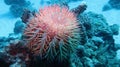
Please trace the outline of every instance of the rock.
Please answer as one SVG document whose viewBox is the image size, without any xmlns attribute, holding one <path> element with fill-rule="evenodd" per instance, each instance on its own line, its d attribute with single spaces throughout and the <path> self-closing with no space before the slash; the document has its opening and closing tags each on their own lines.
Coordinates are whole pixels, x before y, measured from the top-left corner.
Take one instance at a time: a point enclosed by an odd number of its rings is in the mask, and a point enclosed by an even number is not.
<svg viewBox="0 0 120 67">
<path fill-rule="evenodd" d="M 11 14 L 15 17 L 21 17 L 23 13 L 24 8 L 21 6 L 16 4 L 12 4 L 14 5 L 11 5 L 9 9 L 10 9 Z"/>
<path fill-rule="evenodd" d="M 109 0 L 108 2 L 111 6 L 111 7 L 115 9 L 120 10 L 120 0 Z"/>
<path fill-rule="evenodd" d="M 102 10 L 105 11 L 109 10 L 113 8 L 114 9 L 120 10 L 120 0 L 109 0 L 107 4 L 104 5 Z"/>
<path fill-rule="evenodd" d="M 18 21 L 15 23 L 14 32 L 16 34 L 22 33 L 25 27 L 25 25 L 22 21 Z"/>
<path fill-rule="evenodd" d="M 104 40 L 103 42 L 102 38 L 94 36 L 93 36 L 91 40 L 93 41 L 95 45 L 99 46 L 99 45 L 104 43 Z"/>
<path fill-rule="evenodd" d="M 100 62 L 95 58 L 91 59 L 93 60 L 94 66 L 95 67 L 105 67 L 107 65 L 100 63 L 102 62 Z"/>
<path fill-rule="evenodd" d="M 32 9 L 30 8 L 29 8 L 31 4 L 29 1 L 21 0 L 4 0 L 4 2 L 8 5 L 10 5 L 10 9 L 9 7 L 10 12 L 15 18 L 20 17 L 22 16 L 24 9 Z"/>
<path fill-rule="evenodd" d="M 116 51 L 117 55 L 116 53 L 116 58 L 120 60 L 120 49 Z"/>
<path fill-rule="evenodd" d="M 6 39 L 6 37 L 0 37 L 0 42 L 4 42 Z"/>
<path fill-rule="evenodd" d="M 83 65 L 78 56 L 74 54 L 72 54 L 70 60 L 70 67 L 83 67 Z"/>
<path fill-rule="evenodd" d="M 10 65 L 9 67 L 26 67 L 26 64 L 24 62 L 23 63 L 21 59 L 17 58 L 16 62 Z"/>
<path fill-rule="evenodd" d="M 79 56 L 80 58 L 84 56 L 85 54 L 85 47 L 81 45 L 79 45 L 77 51 L 78 58 Z"/>
<path fill-rule="evenodd" d="M 99 62 L 95 64 L 95 67 L 107 67 L 107 63 L 108 61 L 105 54 L 105 56 L 103 55 L 99 55 L 101 56 L 97 56 L 97 58 L 96 58 Z"/>
<path fill-rule="evenodd" d="M 112 30 L 113 35 L 118 35 L 119 33 L 119 25 L 115 24 L 114 24 L 110 26 L 111 32 Z"/>
<path fill-rule="evenodd" d="M 83 59 L 82 57 L 82 61 L 85 67 L 94 67 L 93 61 L 89 58 L 88 57 L 84 57 Z"/>
<path fill-rule="evenodd" d="M 112 32 L 107 30 L 103 30 L 99 31 L 96 35 L 96 36 L 101 37 L 102 37 L 103 41 L 106 42 L 111 45 L 114 45 L 115 40 L 114 40 Z"/>
<path fill-rule="evenodd" d="M 9 67 L 9 64 L 5 62 L 1 57 L 0 59 L 0 67 Z"/>
<path fill-rule="evenodd" d="M 87 7 L 86 2 L 82 2 L 79 6 L 71 10 L 73 12 L 77 15 L 77 16 L 85 11 Z"/>
<path fill-rule="evenodd" d="M 107 11 L 113 8 L 111 6 L 110 4 L 105 4 L 102 9 L 102 11 Z"/>
<path fill-rule="evenodd" d="M 14 4 L 18 4 L 22 6 L 26 4 L 26 1 L 24 0 L 4 0 L 5 4 L 10 5 Z"/>
<path fill-rule="evenodd" d="M 88 38 L 90 38 L 95 35 L 99 35 L 100 32 L 105 31 L 109 34 L 110 32 L 111 34 L 111 31 L 107 22 L 103 15 L 99 14 L 96 14 L 92 12 L 86 12 L 88 13 L 84 13 L 80 15 L 79 14 L 79 18 L 78 16 L 79 20 L 84 26 L 85 27 Z"/>
<path fill-rule="evenodd" d="M 84 56 L 88 57 L 92 57 L 94 54 L 93 50 L 91 49 L 86 49 L 84 55 Z"/>
<path fill-rule="evenodd" d="M 116 50 L 120 49 L 120 44 L 115 44 L 115 46 Z"/>
<path fill-rule="evenodd" d="M 110 67 L 119 67 L 120 66 L 120 62 L 119 64 L 120 60 L 113 58 L 115 59 L 108 59 L 108 60 L 109 65 L 106 66 Z"/>
</svg>

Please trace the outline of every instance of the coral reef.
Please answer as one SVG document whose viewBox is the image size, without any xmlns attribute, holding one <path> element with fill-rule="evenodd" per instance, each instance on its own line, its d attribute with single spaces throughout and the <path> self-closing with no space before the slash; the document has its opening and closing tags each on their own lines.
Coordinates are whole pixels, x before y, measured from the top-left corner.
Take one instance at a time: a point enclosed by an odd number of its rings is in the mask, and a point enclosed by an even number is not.
<svg viewBox="0 0 120 67">
<path fill-rule="evenodd" d="M 31 5 L 29 1 L 23 0 L 4 0 L 5 4 L 10 5 L 10 9 L 9 7 L 11 14 L 15 17 L 21 17 L 25 9 L 32 9 L 28 7 L 32 6 Z"/>
<path fill-rule="evenodd" d="M 120 10 L 120 0 L 109 0 L 107 4 L 104 5 L 102 10 L 105 11 L 109 10 L 113 8 L 114 9 Z"/>
<path fill-rule="evenodd" d="M 4 45 L 3 46 L 1 47 L 5 49 L 0 49 L 1 53 L 0 51 L 0 62 L 1 60 L 3 64 L 0 65 L 2 67 L 12 67 L 16 66 L 14 67 L 18 66 L 16 67 L 21 66 L 19 67 L 23 66 L 21 67 L 26 67 L 26 65 L 29 66 L 30 64 L 31 59 L 32 61 L 32 55 L 29 50 L 24 44 L 25 43 L 20 40 L 21 39 L 16 38 L 18 39 L 12 38 L 14 39 L 9 38 L 11 39 L 7 38 L 3 38 L 6 40 L 1 41 L 0 45 Z M 6 45 L 3 44 L 5 43 Z M 4 65 L 5 64 L 7 65 Z"/>
<path fill-rule="evenodd" d="M 8 0 L 4 0 L 7 5 L 9 5 L 14 6 L 12 5 L 18 6 L 18 8 L 10 8 L 14 10 L 13 11 L 18 9 L 19 10 L 23 9 L 22 12 L 21 16 L 21 20 L 17 21 L 15 24 L 14 33 L 10 33 L 8 37 L 0 37 L 0 67 L 120 67 L 120 60 L 119 56 L 120 54 L 117 52 L 120 52 L 120 44 L 118 43 L 116 44 L 114 39 L 113 36 L 119 34 L 119 25 L 115 24 L 111 25 L 109 25 L 103 15 L 92 12 L 84 12 L 85 9 L 86 11 L 87 5 L 85 4 L 81 4 L 77 7 L 69 11 L 69 7 L 66 7 L 69 2 L 75 0 L 64 0 L 66 1 L 60 0 L 54 0 L 53 3 L 56 2 L 60 5 L 55 5 L 47 6 L 37 12 L 38 11 L 32 11 L 28 9 L 19 8 L 20 4 L 26 4 L 26 0 L 22 0 L 20 1 L 24 3 L 21 3 L 17 4 L 20 0 Z M 105 8 L 106 11 L 108 5 L 112 8 L 115 6 L 117 0 L 110 0 L 108 4 Z M 110 5 L 110 1 L 114 1 L 116 1 L 111 3 Z M 119 1 L 116 5 L 117 7 L 118 5 Z M 112 6 L 111 5 L 112 3 L 115 3 Z M 61 5 L 65 4 L 62 7 Z M 16 15 L 19 16 L 21 15 Z"/>
<path fill-rule="evenodd" d="M 115 24 L 114 24 L 110 26 L 111 32 L 112 30 L 113 35 L 118 35 L 119 33 L 119 25 Z"/>
<path fill-rule="evenodd" d="M 79 15 L 79 14 L 84 12 L 85 11 L 87 7 L 86 3 L 82 2 L 84 3 L 82 3 L 77 7 L 71 10 L 73 12 L 77 15 Z"/>
<path fill-rule="evenodd" d="M 26 4 L 26 1 L 24 0 L 4 0 L 5 4 L 10 5 L 14 4 L 18 4 L 21 5 L 21 6 Z"/>
<path fill-rule="evenodd" d="M 117 9 L 119 10 L 120 8 L 120 0 L 109 0 L 108 2 L 111 6 L 112 8 Z"/>
<path fill-rule="evenodd" d="M 82 13 L 80 16 L 79 14 L 79 18 L 81 22 L 81 23 L 83 26 L 84 27 L 80 29 L 84 29 L 83 31 L 85 32 L 84 35 L 82 33 L 81 37 L 85 38 L 84 36 L 86 36 L 86 40 L 85 39 L 81 41 L 82 45 L 79 45 L 77 54 L 80 59 L 83 66 L 84 67 L 100 67 L 98 66 L 103 67 L 113 67 L 113 66 L 115 67 L 120 66 L 118 59 L 115 58 L 116 54 L 116 50 L 119 50 L 117 49 L 116 49 L 113 37 L 113 35 L 117 35 L 114 33 L 118 33 L 119 28 L 118 25 L 115 24 L 115 26 L 113 25 L 114 26 L 109 26 L 106 21 L 104 17 L 102 15 L 93 13 L 94 12 L 90 12 L 86 13 Z M 114 32 L 113 30 L 114 28 Z M 111 60 L 113 61 L 110 61 Z"/>
<path fill-rule="evenodd" d="M 111 9 L 112 9 L 111 5 L 107 3 L 108 4 L 106 4 L 103 6 L 102 11 L 107 11 Z"/>
<path fill-rule="evenodd" d="M 33 11 L 31 11 L 27 9 L 25 9 L 21 17 L 23 23 L 24 21 L 25 25 L 28 21 L 29 23 L 29 19 L 34 16 L 35 16 L 35 10 Z"/>
<path fill-rule="evenodd" d="M 15 25 L 14 29 L 14 33 L 17 34 L 23 33 L 23 32 L 25 25 L 22 21 L 20 21 L 20 20 L 16 22 Z"/>
</svg>

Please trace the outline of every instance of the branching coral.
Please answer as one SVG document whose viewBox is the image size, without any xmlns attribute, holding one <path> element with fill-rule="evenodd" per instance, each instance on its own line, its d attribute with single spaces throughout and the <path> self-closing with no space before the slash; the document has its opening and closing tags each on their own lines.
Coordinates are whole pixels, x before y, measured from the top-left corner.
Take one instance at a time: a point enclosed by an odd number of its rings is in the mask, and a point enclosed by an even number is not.
<svg viewBox="0 0 120 67">
<path fill-rule="evenodd" d="M 57 59 L 58 61 L 62 61 L 66 59 L 68 59 L 69 55 L 75 51 L 78 44 L 79 44 L 80 38 L 80 34 L 79 36 L 80 31 L 79 24 L 78 25 L 77 20 L 73 12 L 70 12 L 67 8 L 63 7 L 62 8 L 59 6 L 56 5 L 52 6 L 48 6 L 42 9 L 40 9 L 39 14 L 36 14 L 36 17 L 34 17 L 28 21 L 30 22 L 28 23 L 24 32 L 24 39 L 26 42 L 26 46 L 32 51 L 35 56 L 39 56 L 43 59 L 45 58 L 49 60 L 52 60 Z"/>
</svg>

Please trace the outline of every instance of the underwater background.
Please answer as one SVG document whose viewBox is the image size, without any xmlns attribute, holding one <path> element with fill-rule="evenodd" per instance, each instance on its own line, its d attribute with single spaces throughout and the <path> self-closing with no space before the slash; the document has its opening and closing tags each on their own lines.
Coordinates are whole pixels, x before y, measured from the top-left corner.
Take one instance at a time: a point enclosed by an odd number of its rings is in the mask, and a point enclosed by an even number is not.
<svg viewBox="0 0 120 67">
<path fill-rule="evenodd" d="M 0 0 L 0 54 L 0 67 L 120 67 L 120 28 L 119 30 L 120 24 L 120 0 Z"/>
</svg>

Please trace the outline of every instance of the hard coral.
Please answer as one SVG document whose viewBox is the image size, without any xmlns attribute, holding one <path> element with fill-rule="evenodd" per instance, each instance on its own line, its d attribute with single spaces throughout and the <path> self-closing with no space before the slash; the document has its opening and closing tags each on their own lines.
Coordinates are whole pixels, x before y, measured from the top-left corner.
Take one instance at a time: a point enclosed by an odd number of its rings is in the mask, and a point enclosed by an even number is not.
<svg viewBox="0 0 120 67">
<path fill-rule="evenodd" d="M 62 8 L 59 6 L 55 5 L 53 6 L 49 6 L 42 9 L 41 8 L 38 15 L 37 13 L 35 18 L 34 16 L 30 21 L 29 19 L 29 23 L 27 25 L 25 30 L 24 31 L 24 39 L 26 42 L 27 47 L 32 51 L 35 56 L 40 56 L 41 58 L 42 59 L 47 58 L 45 59 L 52 60 L 57 59 L 58 61 L 62 61 L 66 59 L 68 59 L 69 55 L 75 51 L 76 49 L 76 47 L 79 43 L 80 38 L 79 31 L 80 33 L 79 24 L 78 25 L 77 21 L 76 17 L 75 17 L 73 12 L 70 12 L 67 8 L 63 7 Z"/>
</svg>

